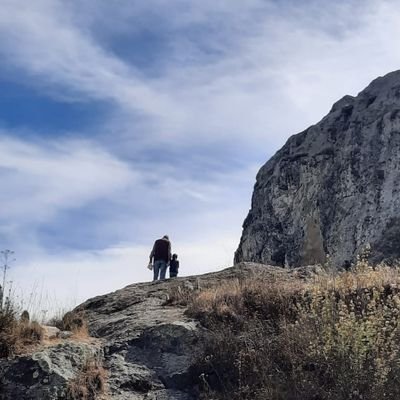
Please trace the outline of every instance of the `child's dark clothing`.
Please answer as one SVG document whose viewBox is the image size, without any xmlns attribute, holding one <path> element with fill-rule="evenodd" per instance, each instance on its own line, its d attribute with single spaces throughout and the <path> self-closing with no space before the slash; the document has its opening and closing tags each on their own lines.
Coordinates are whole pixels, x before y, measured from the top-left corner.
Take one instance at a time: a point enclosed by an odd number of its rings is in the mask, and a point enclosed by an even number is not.
<svg viewBox="0 0 400 400">
<path fill-rule="evenodd" d="M 170 262 L 169 272 L 170 274 L 170 278 L 175 277 L 177 277 L 179 268 L 179 261 L 177 260 L 172 259 Z"/>
</svg>

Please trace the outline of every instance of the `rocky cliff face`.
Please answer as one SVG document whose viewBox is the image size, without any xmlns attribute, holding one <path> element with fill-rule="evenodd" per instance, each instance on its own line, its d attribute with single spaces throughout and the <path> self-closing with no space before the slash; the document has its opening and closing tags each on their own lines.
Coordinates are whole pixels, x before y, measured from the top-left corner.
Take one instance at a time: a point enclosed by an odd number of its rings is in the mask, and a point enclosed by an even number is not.
<svg viewBox="0 0 400 400">
<path fill-rule="evenodd" d="M 338 267 L 347 260 L 351 261 L 365 246 L 370 245 L 374 261 L 399 257 L 400 251 L 400 70 L 375 80 L 356 97 L 346 96 L 333 105 L 331 112 L 317 124 L 290 138 L 284 146 L 259 170 L 254 190 L 251 209 L 243 225 L 243 232 L 239 247 L 235 255 L 235 261 L 251 261 L 269 264 L 295 266 L 323 262 L 328 254 Z"/>
</svg>

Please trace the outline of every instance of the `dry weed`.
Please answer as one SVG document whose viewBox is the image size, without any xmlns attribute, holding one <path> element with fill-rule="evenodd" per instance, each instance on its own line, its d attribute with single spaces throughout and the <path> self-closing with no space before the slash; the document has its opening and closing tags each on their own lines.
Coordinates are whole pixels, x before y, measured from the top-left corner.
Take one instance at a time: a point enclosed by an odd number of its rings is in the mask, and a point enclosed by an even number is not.
<svg viewBox="0 0 400 400">
<path fill-rule="evenodd" d="M 87 362 L 79 372 L 75 378 L 69 381 L 67 392 L 67 400 L 96 400 L 103 396 L 106 390 L 106 381 L 107 375 L 105 369 L 102 367 L 101 362 L 95 359 L 92 359 L 87 361 Z"/>
<path fill-rule="evenodd" d="M 400 393 L 400 326 L 398 321 L 400 312 L 400 272 L 398 268 L 381 265 L 372 268 L 365 259 L 360 259 L 351 272 L 334 273 L 330 271 L 320 274 L 307 282 L 264 282 L 259 279 L 226 282 L 218 287 L 210 288 L 196 294 L 187 301 L 189 314 L 198 318 L 211 330 L 212 334 L 203 356 L 198 362 L 198 373 L 206 398 L 225 399 L 267 399 L 337 400 L 360 399 L 368 400 L 385 399 L 397 399 Z"/>
<path fill-rule="evenodd" d="M 7 303 L 5 307 L 0 312 L 0 358 L 9 357 L 23 352 L 28 348 L 41 342 L 43 338 L 43 330 L 39 323 L 35 321 L 30 322 L 29 320 L 17 318 L 18 312 L 17 308 L 11 303 Z"/>
<path fill-rule="evenodd" d="M 49 325 L 54 326 L 63 331 L 69 331 L 73 333 L 72 339 L 73 338 L 80 341 L 90 338 L 87 322 L 83 313 L 79 313 L 72 311 L 67 311 L 64 315 L 57 317 L 52 318 L 49 322 Z"/>
</svg>

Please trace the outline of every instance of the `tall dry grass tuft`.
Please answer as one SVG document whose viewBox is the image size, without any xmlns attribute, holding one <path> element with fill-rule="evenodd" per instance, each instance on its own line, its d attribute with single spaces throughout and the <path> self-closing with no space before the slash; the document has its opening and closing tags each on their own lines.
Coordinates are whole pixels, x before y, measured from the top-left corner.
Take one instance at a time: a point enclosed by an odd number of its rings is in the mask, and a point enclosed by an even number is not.
<svg viewBox="0 0 400 400">
<path fill-rule="evenodd" d="M 69 311 L 64 313 L 63 312 L 49 320 L 48 324 L 56 327 L 62 331 L 69 331 L 73 333 L 73 338 L 83 340 L 90 338 L 87 322 L 83 313 L 79 313 L 74 311 Z"/>
<path fill-rule="evenodd" d="M 87 362 L 79 372 L 75 378 L 69 381 L 67 389 L 67 394 L 66 396 L 67 400 L 95 400 L 100 398 L 106 391 L 106 370 L 102 367 L 101 362 L 95 359 L 92 359 L 87 361 Z"/>
<path fill-rule="evenodd" d="M 35 321 L 30 322 L 29 319 L 23 318 L 18 318 L 19 310 L 12 302 L 8 301 L 0 312 L 0 358 L 10 357 L 23 352 L 28 348 L 41 342 L 43 338 L 43 328 Z"/>
<path fill-rule="evenodd" d="M 371 266 L 362 258 L 351 272 L 334 273 L 322 273 L 308 281 L 263 282 L 259 279 L 240 281 L 233 280 L 217 287 L 206 289 L 193 295 L 188 302 L 188 313 L 201 320 L 212 333 L 203 355 L 198 361 L 198 371 L 205 398 L 226 399 L 344 400 L 351 399 L 397 399 L 400 394 L 400 328 L 399 324 L 400 304 L 400 269 L 395 267 Z"/>
</svg>

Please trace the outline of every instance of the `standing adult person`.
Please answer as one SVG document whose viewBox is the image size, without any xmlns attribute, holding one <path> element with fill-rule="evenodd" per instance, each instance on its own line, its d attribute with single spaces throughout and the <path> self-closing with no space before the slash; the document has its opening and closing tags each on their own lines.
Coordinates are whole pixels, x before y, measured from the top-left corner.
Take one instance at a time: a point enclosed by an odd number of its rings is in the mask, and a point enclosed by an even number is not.
<svg viewBox="0 0 400 400">
<path fill-rule="evenodd" d="M 150 263 L 153 262 L 153 281 L 159 280 L 164 280 L 166 276 L 166 272 L 169 262 L 171 258 L 171 244 L 168 235 L 164 235 L 161 239 L 156 240 L 153 246 L 153 248 L 150 254 Z"/>
</svg>

